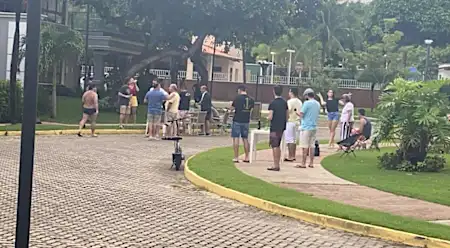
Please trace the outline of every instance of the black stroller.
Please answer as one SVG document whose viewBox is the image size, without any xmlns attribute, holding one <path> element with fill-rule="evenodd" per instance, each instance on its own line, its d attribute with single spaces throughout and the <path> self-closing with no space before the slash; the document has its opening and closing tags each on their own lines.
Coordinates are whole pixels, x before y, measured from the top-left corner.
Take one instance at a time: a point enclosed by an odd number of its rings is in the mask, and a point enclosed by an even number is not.
<svg viewBox="0 0 450 248">
<path fill-rule="evenodd" d="M 345 139 L 336 143 L 342 148 L 343 152 L 340 157 L 344 156 L 344 155 L 348 156 L 349 154 L 353 154 L 356 158 L 356 156 L 354 152 L 354 147 L 360 136 L 360 134 L 352 134 L 352 135 Z"/>
</svg>

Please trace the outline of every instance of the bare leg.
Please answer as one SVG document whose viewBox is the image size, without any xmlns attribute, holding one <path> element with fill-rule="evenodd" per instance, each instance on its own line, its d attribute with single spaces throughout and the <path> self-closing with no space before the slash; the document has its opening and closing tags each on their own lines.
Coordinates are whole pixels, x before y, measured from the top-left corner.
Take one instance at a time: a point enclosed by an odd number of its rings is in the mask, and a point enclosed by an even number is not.
<svg viewBox="0 0 450 248">
<path fill-rule="evenodd" d="M 244 161 L 249 161 L 249 153 L 250 147 L 248 139 L 241 139 L 243 140 L 244 148 L 245 156 Z"/>
<path fill-rule="evenodd" d="M 131 114 L 132 120 L 134 124 L 136 124 L 137 116 L 137 107 L 132 107 Z"/>
<path fill-rule="evenodd" d="M 207 120 L 205 122 L 205 134 L 210 134 L 210 122 L 211 121 Z"/>
<path fill-rule="evenodd" d="M 310 162 L 309 167 L 313 168 L 314 166 L 314 148 L 310 147 L 312 148 L 309 148 L 309 154 Z"/>
<path fill-rule="evenodd" d="M 338 123 L 338 121 L 332 121 L 330 133 L 330 142 L 333 147 L 335 143 L 335 138 L 336 130 Z"/>
<path fill-rule="evenodd" d="M 126 115 L 124 114 L 120 114 L 119 121 L 120 128 L 121 127 L 123 127 L 124 119 L 125 121 Z"/>
<path fill-rule="evenodd" d="M 234 161 L 237 162 L 239 161 L 239 138 L 233 138 L 233 142 L 234 156 Z"/>
<path fill-rule="evenodd" d="M 292 144 L 288 144 L 288 160 L 295 160 L 296 158 L 296 144 L 294 143 L 290 143 Z"/>
<path fill-rule="evenodd" d="M 86 122 L 89 117 L 88 115 L 83 113 L 82 118 L 79 124 L 78 136 L 81 136 L 81 131 L 84 126 L 85 126 Z"/>
<path fill-rule="evenodd" d="M 153 123 L 149 123 L 149 137 L 151 138 L 155 138 L 155 125 Z"/>
<path fill-rule="evenodd" d="M 333 142 L 332 143 L 332 139 L 333 133 L 332 135 L 333 130 L 332 129 L 333 122 L 334 121 L 330 120 L 328 122 L 328 128 L 330 133 L 329 146 L 330 147 L 332 146 Z"/>
<path fill-rule="evenodd" d="M 92 137 L 96 137 L 97 135 L 95 134 L 96 124 L 97 114 L 95 114 L 91 116 L 90 119 L 91 125 L 90 123 L 91 127 L 91 135 Z"/>
<path fill-rule="evenodd" d="M 273 152 L 273 154 L 274 164 L 275 168 L 280 168 L 280 161 L 281 155 L 281 151 L 280 147 L 274 147 L 276 148 L 272 148 Z"/>
<path fill-rule="evenodd" d="M 306 161 L 308 156 L 309 150 L 309 148 L 302 148 L 302 163 L 301 167 L 304 167 L 302 168 L 306 167 Z"/>
</svg>

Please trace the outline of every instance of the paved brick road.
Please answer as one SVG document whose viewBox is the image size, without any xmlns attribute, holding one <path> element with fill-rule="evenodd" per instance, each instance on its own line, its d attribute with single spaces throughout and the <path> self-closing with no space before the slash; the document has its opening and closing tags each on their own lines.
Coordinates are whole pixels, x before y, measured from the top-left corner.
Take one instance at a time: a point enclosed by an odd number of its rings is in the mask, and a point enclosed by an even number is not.
<svg viewBox="0 0 450 248">
<path fill-rule="evenodd" d="M 270 214 L 197 190 L 184 179 L 182 173 L 168 170 L 171 144 L 166 142 L 149 142 L 139 136 L 103 136 L 96 139 L 68 137 L 38 137 L 37 142 L 31 241 L 32 247 L 78 247 L 82 248 L 93 247 L 267 247 L 353 247 L 403 247 L 382 241 L 337 231 L 326 229 Z M 19 139 L 3 137 L 0 141 L 0 247 L 13 247 L 19 149 Z M 192 154 L 211 147 L 228 144 L 229 140 L 224 138 L 187 138 L 184 142 L 185 153 Z M 130 147 L 135 152 L 129 153 Z"/>
</svg>

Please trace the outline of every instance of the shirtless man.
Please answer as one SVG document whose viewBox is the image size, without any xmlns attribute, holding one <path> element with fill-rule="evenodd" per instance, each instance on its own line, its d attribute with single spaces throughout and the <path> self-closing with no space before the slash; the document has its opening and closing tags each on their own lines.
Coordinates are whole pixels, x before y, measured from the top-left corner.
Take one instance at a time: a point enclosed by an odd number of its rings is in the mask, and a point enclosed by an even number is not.
<svg viewBox="0 0 450 248">
<path fill-rule="evenodd" d="M 82 98 L 83 108 L 83 115 L 81 120 L 79 124 L 79 128 L 78 137 L 82 137 L 81 131 L 83 127 L 84 127 L 87 120 L 90 119 L 91 127 L 91 136 L 94 137 L 98 137 L 95 133 L 95 126 L 98 113 L 98 99 L 97 90 L 95 85 L 90 85 L 87 87 L 87 91 L 83 94 Z"/>
</svg>

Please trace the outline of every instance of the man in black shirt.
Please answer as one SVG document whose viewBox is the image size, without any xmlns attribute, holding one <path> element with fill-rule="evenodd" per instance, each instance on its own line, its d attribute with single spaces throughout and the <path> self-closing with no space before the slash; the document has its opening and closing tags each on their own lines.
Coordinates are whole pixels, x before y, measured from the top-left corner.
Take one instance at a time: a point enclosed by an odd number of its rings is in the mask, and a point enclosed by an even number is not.
<svg viewBox="0 0 450 248">
<path fill-rule="evenodd" d="M 205 125 L 203 126 L 204 130 L 202 131 L 204 131 L 203 135 L 205 135 L 209 136 L 210 134 L 210 123 L 212 115 L 212 101 L 211 96 L 208 91 L 208 87 L 206 85 L 202 85 L 201 88 L 202 95 L 199 103 L 201 107 L 201 111 L 205 111 L 206 113 Z"/>
<path fill-rule="evenodd" d="M 286 125 L 289 114 L 288 106 L 286 101 L 281 97 L 282 93 L 282 89 L 280 85 L 276 85 L 273 90 L 275 98 L 270 104 L 268 109 L 269 113 L 268 119 L 270 120 L 270 145 L 272 148 L 273 152 L 274 166 L 267 169 L 273 171 L 279 171 L 280 169 L 281 150 L 280 148 L 281 142 Z"/>
<path fill-rule="evenodd" d="M 231 137 L 233 138 L 234 156 L 233 162 L 239 163 L 239 138 L 242 138 L 244 144 L 245 158 L 242 162 L 249 163 L 249 144 L 248 139 L 249 129 L 249 125 L 251 113 L 254 107 L 254 100 L 247 95 L 246 86 L 242 85 L 238 87 L 238 95 L 235 99 L 232 104 L 231 109 L 234 109 L 234 114 L 232 126 L 231 131 Z"/>
<path fill-rule="evenodd" d="M 187 91 L 186 86 L 184 81 L 180 82 L 180 89 L 181 89 L 179 94 L 180 96 L 179 113 L 179 117 L 181 120 L 179 127 L 182 127 L 183 131 L 185 130 L 186 126 L 186 125 L 189 121 L 189 113 L 191 97 L 191 94 Z"/>
</svg>

